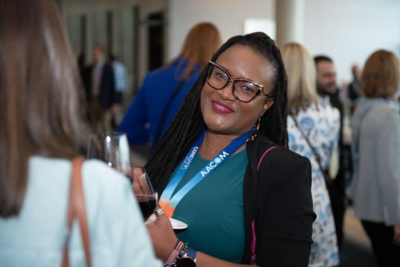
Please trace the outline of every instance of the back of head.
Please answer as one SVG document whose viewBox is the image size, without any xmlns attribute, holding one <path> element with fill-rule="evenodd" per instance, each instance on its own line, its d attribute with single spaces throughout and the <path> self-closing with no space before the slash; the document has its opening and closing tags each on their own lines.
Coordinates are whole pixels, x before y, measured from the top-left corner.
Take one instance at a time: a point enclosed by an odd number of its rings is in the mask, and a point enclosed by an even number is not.
<svg viewBox="0 0 400 267">
<path fill-rule="evenodd" d="M 187 35 L 180 53 L 179 56 L 183 58 L 188 60 L 188 66 L 186 70 L 183 75 L 185 80 L 190 75 L 194 68 L 194 64 L 199 64 L 202 70 L 208 63 L 212 56 L 219 48 L 221 46 L 222 40 L 221 36 L 217 28 L 214 24 L 210 23 L 199 23 L 192 28 Z"/>
<path fill-rule="evenodd" d="M 389 97 L 393 96 L 396 92 L 400 84 L 400 74 L 399 61 L 397 57 L 391 52 L 384 50 L 378 50 L 371 55 L 367 60 L 363 69 L 362 76 L 362 80 L 360 90 L 361 93 L 368 97 L 372 98 L 381 96 L 385 97 Z"/>
<path fill-rule="evenodd" d="M 304 110 L 309 107 L 313 103 L 317 103 L 318 99 L 316 89 L 316 71 L 313 59 L 305 48 L 301 45 L 297 43 L 287 43 L 282 50 L 282 55 L 288 77 L 288 112 L 291 114 L 297 114 L 301 108 Z"/>
<path fill-rule="evenodd" d="M 353 64 L 351 70 L 353 77 L 353 79 L 359 79 L 360 77 L 360 69 L 358 65 L 359 64 Z"/>
<path fill-rule="evenodd" d="M 161 193 L 165 186 L 169 177 L 177 166 L 182 160 L 193 144 L 205 128 L 205 125 L 200 106 L 200 96 L 207 77 L 207 68 L 205 68 L 191 89 L 187 94 L 177 114 L 167 130 L 161 139 L 157 144 L 145 166 L 152 180 L 155 190 Z M 271 93 L 274 99 L 274 103 L 265 113 L 261 118 L 261 122 L 259 132 L 270 139 L 278 145 L 287 146 L 288 142 L 287 125 L 287 82 L 286 73 L 279 49 L 276 44 L 270 37 L 263 33 L 259 32 L 253 34 L 234 36 L 224 43 L 220 48 L 213 56 L 211 60 L 216 63 L 218 57 L 225 51 L 231 47 L 236 45 L 248 47 L 258 54 L 268 62 L 271 67 L 273 89 Z"/>
<path fill-rule="evenodd" d="M 0 130 L 0 147 L 2 158 L 0 162 L 0 216 L 6 217 L 18 214 L 22 206 L 27 183 L 27 172 L 29 158 L 34 155 L 41 155 L 49 157 L 70 158 L 78 154 L 78 94 L 77 85 L 79 81 L 75 60 L 70 48 L 64 27 L 54 0 L 14 0 L 12 1 L 0 1 L 0 104 L 4 110 L 0 114 L 1 125 Z"/>
</svg>

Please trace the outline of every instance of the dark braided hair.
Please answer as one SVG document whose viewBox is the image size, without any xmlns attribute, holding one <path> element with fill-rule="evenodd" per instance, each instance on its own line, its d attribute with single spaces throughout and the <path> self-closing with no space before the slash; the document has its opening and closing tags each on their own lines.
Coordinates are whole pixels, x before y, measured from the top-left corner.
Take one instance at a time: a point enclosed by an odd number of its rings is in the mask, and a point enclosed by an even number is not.
<svg viewBox="0 0 400 267">
<path fill-rule="evenodd" d="M 204 122 L 200 107 L 200 101 L 201 91 L 206 81 L 207 71 L 206 67 L 202 72 L 197 80 L 185 97 L 181 107 L 163 136 L 156 146 L 145 166 L 145 168 L 152 180 L 153 185 L 156 191 L 161 194 L 165 187 L 169 178 L 176 168 L 184 158 L 194 143 L 204 130 L 206 126 Z M 287 78 L 286 73 L 279 49 L 274 41 L 264 33 L 257 32 L 252 34 L 235 36 L 229 39 L 214 55 L 211 60 L 215 62 L 220 55 L 231 46 L 236 45 L 247 47 L 265 57 L 268 62 L 273 66 L 275 80 L 272 94 L 274 98 L 274 103 L 265 113 L 261 118 L 261 124 L 258 133 L 265 136 L 278 145 L 287 147 L 288 143 L 287 122 Z"/>
</svg>

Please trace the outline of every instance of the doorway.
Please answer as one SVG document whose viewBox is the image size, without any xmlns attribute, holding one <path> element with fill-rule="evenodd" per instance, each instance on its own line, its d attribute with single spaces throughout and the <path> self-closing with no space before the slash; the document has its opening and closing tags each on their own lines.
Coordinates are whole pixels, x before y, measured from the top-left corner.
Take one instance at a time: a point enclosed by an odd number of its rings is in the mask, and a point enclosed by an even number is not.
<svg viewBox="0 0 400 267">
<path fill-rule="evenodd" d="M 162 66 L 164 61 L 164 35 L 165 25 L 164 16 L 163 12 L 156 12 L 158 13 L 153 13 L 148 16 L 147 20 L 147 24 L 149 28 L 148 33 L 148 42 L 149 46 L 148 53 L 148 66 L 150 71 Z"/>
</svg>

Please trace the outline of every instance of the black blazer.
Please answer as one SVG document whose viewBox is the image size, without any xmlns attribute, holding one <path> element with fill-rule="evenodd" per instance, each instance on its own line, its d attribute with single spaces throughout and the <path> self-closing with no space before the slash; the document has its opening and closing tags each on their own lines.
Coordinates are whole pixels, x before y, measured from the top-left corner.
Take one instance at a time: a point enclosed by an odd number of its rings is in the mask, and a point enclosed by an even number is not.
<svg viewBox="0 0 400 267">
<path fill-rule="evenodd" d="M 111 65 L 107 63 L 105 63 L 102 70 L 100 85 L 99 94 L 99 98 L 103 109 L 110 109 L 113 104 L 117 102 L 115 91 L 115 77 L 113 69 Z M 86 98 L 89 104 L 92 97 L 91 93 L 93 84 L 92 83 L 92 74 L 94 66 L 88 67 L 84 75 L 85 76 L 83 80 L 85 85 L 86 93 Z"/>
<path fill-rule="evenodd" d="M 255 219 L 256 241 L 256 262 L 258 266 L 308 266 L 312 240 L 312 225 L 316 217 L 313 211 L 313 203 L 311 191 L 311 165 L 308 159 L 297 154 L 284 147 L 278 147 L 270 151 L 264 158 L 257 172 L 257 165 L 264 152 L 275 144 L 266 137 L 258 136 L 255 140 L 247 143 L 247 152 L 249 163 L 245 173 L 243 190 L 245 233 L 245 248 L 242 263 L 249 264 L 251 256 L 252 230 L 251 222 Z"/>
</svg>

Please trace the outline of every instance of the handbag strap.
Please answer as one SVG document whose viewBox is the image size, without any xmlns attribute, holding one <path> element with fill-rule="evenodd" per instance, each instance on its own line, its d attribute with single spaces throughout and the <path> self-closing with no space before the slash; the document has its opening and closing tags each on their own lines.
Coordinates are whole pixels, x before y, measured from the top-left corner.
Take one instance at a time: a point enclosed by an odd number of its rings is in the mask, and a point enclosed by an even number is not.
<svg viewBox="0 0 400 267">
<path fill-rule="evenodd" d="M 251 227 L 252 225 L 252 236 L 251 253 L 252 257 L 251 258 L 251 265 L 256 265 L 256 256 L 255 252 L 256 244 L 256 238 L 255 227 L 254 218 L 252 221 Z M 272 146 L 265 151 L 259 160 L 258 164 L 257 165 L 257 172 L 265 156 L 272 150 L 278 147 L 276 146 Z"/>
<path fill-rule="evenodd" d="M 69 243 L 71 235 L 72 227 L 74 219 L 77 218 L 79 223 L 85 256 L 86 264 L 87 267 L 92 267 L 90 248 L 89 230 L 87 221 L 85 203 L 81 172 L 83 160 L 83 157 L 77 157 L 72 160 L 72 173 L 70 189 L 68 208 L 68 232 L 66 240 L 64 245 L 62 263 L 62 267 L 68 267 L 69 265 L 68 251 Z"/>
<path fill-rule="evenodd" d="M 332 180 L 325 171 L 322 167 L 321 161 L 321 157 L 320 155 L 315 149 L 312 145 L 308 138 L 303 131 L 299 126 L 297 121 L 295 117 L 291 115 L 290 116 L 293 120 L 295 125 L 299 130 L 302 135 L 305 139 L 308 145 L 312 151 L 314 155 L 320 169 L 320 170 L 322 173 L 327 184 L 331 184 L 333 182 Z"/>
<path fill-rule="evenodd" d="M 186 81 L 185 79 L 182 79 L 179 83 L 171 96 L 168 101 L 163 111 L 162 116 L 158 125 L 158 128 L 155 137 L 153 141 L 153 144 L 156 144 L 159 140 L 163 126 L 164 126 L 166 117 L 172 101 L 178 93 L 179 93 Z"/>
</svg>

